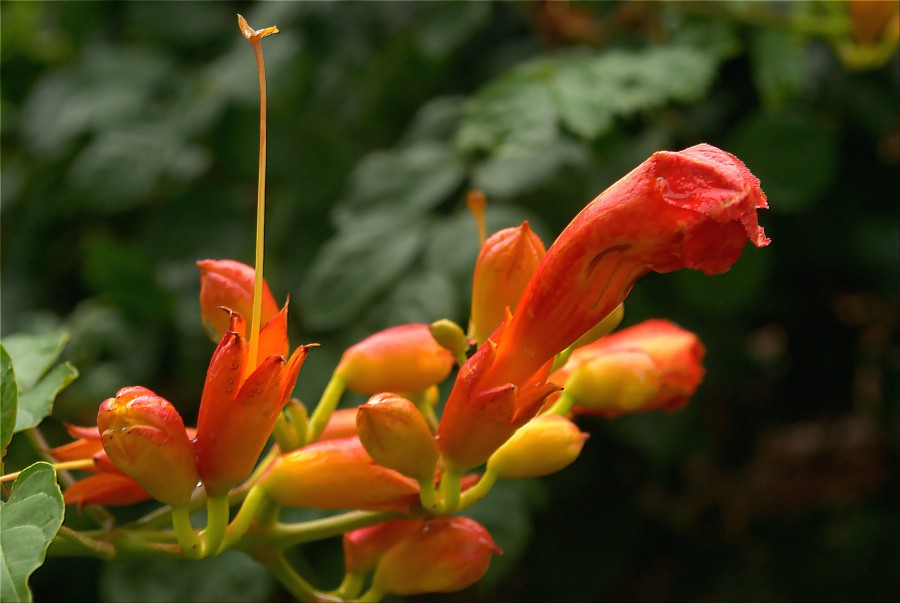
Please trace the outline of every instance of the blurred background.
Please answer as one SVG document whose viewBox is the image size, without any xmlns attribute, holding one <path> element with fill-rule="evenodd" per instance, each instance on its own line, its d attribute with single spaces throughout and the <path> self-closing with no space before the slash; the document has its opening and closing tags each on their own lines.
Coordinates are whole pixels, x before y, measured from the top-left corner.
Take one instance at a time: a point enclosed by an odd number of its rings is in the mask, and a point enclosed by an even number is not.
<svg viewBox="0 0 900 603">
<path fill-rule="evenodd" d="M 98 403 L 125 385 L 144 384 L 172 401 L 192 424 L 213 343 L 201 332 L 197 259 L 232 258 L 252 264 L 258 129 L 257 84 L 252 50 L 236 28 L 235 12 L 257 28 L 276 24 L 282 33 L 264 42 L 269 90 L 267 279 L 279 302 L 291 295 L 291 343 L 319 342 L 302 372 L 296 394 L 311 407 L 345 347 L 384 326 L 449 317 L 465 325 L 478 235 L 463 199 L 472 186 L 487 193 L 490 231 L 529 220 L 547 244 L 589 200 L 655 151 L 708 142 L 738 155 L 761 180 L 772 208 L 759 216 L 773 244 L 761 250 L 750 247 L 729 273 L 712 278 L 688 271 L 642 278 L 626 303 L 626 326 L 651 317 L 666 317 L 698 333 L 707 347 L 707 377 L 688 408 L 678 413 L 579 422 L 592 436 L 575 466 L 543 480 L 502 483 L 470 513 L 485 524 L 505 551 L 482 583 L 445 601 L 897 600 L 900 596 L 898 495 L 900 244 L 897 193 L 900 188 L 900 69 L 897 2 L 735 2 L 211 3 L 4 3 L 2 14 L 2 335 L 64 329 L 72 335 L 64 356 L 82 375 L 59 399 L 44 432 L 52 444 L 65 441 L 58 421 L 93 424 Z M 229 554 L 189 571 L 172 562 L 115 563 L 52 558 L 30 580 L 38 600 L 164 601 L 287 600 L 287 594 L 250 560 Z M 325 585 L 339 581 L 339 544 L 332 540 L 296 552 Z M 19 437 L 8 458 L 28 459 Z"/>
</svg>

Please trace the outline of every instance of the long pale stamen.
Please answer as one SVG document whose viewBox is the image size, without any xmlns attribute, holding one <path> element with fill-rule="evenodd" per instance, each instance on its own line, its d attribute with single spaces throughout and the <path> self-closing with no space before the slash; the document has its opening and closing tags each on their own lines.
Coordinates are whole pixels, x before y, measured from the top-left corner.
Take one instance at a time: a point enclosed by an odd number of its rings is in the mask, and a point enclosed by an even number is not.
<svg viewBox="0 0 900 603">
<path fill-rule="evenodd" d="M 248 366 L 252 369 L 257 363 L 261 322 L 263 279 L 264 249 L 265 195 L 266 151 L 266 108 L 267 104 L 265 70 L 261 42 L 262 38 L 279 32 L 276 26 L 254 31 L 242 16 L 238 14 L 238 23 L 242 33 L 253 46 L 258 69 L 260 96 L 260 127 L 258 183 L 255 257 L 255 277 L 251 326 L 249 334 L 250 346 L 248 357 Z"/>
</svg>

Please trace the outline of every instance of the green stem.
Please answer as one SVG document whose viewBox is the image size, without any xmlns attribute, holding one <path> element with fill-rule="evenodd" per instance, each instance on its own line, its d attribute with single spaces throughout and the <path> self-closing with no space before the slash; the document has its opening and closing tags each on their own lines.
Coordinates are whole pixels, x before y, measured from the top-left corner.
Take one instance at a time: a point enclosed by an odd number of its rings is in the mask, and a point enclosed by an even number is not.
<svg viewBox="0 0 900 603">
<path fill-rule="evenodd" d="M 223 496 L 209 497 L 207 500 L 207 526 L 203 533 L 203 557 L 216 555 L 221 549 L 230 517 L 230 503 L 227 495 Z"/>
<path fill-rule="evenodd" d="M 339 587 L 332 592 L 333 595 L 347 601 L 357 600 L 364 584 L 365 576 L 361 574 L 347 572 L 345 575 Z"/>
<path fill-rule="evenodd" d="M 461 495 L 457 511 L 463 510 L 483 499 L 492 488 L 497 480 L 497 475 L 492 471 L 487 470 L 475 485 L 464 492 Z"/>
<path fill-rule="evenodd" d="M 555 414 L 563 416 L 567 416 L 575 403 L 575 399 L 564 390 L 554 404 L 542 414 Z"/>
<path fill-rule="evenodd" d="M 277 550 L 300 544 L 338 536 L 349 531 L 395 519 L 403 518 L 408 516 L 398 512 L 353 511 L 317 520 L 294 524 L 279 523 L 274 527 L 269 540 L 269 545 Z"/>
<path fill-rule="evenodd" d="M 440 485 L 441 501 L 441 505 L 438 512 L 444 514 L 454 512 L 458 507 L 460 500 L 461 482 L 462 472 L 453 468 L 446 468 L 441 477 Z"/>
<path fill-rule="evenodd" d="M 321 434 L 341 399 L 346 387 L 346 381 L 341 375 L 333 374 L 323 393 L 323 394 L 310 419 L 306 439 L 307 444 L 315 442 Z"/>
<path fill-rule="evenodd" d="M 233 522 L 228 526 L 222 547 L 226 549 L 231 547 L 245 535 L 257 517 L 265 512 L 266 507 L 272 505 L 271 501 L 267 497 L 263 488 L 259 486 L 254 486 L 248 493 L 244 501 Z"/>
<path fill-rule="evenodd" d="M 172 518 L 174 530 L 179 544 L 188 558 L 197 559 L 202 556 L 203 550 L 201 541 L 191 524 L 190 519 L 190 510 L 189 505 L 172 506 Z"/>
<path fill-rule="evenodd" d="M 376 603 L 381 601 L 386 594 L 373 585 L 363 596 L 357 599 L 358 602 L 363 603 Z"/>
<path fill-rule="evenodd" d="M 288 562 L 281 552 L 265 559 L 258 559 L 294 597 L 301 601 L 308 602 L 336 601 L 342 600 L 319 591 L 302 578 Z"/>
</svg>

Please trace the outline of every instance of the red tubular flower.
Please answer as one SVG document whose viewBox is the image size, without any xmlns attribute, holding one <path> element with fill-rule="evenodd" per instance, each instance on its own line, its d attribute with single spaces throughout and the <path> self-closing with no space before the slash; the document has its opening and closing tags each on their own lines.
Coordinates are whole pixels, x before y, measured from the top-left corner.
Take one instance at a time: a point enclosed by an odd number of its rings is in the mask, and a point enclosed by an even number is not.
<svg viewBox="0 0 900 603">
<path fill-rule="evenodd" d="M 514 311 L 528 281 L 546 252 L 543 242 L 530 230 L 527 220 L 518 227 L 504 229 L 495 233 L 485 241 L 481 248 L 474 271 L 471 312 L 473 330 L 472 335 L 480 345 L 503 321 L 507 310 Z"/>
<path fill-rule="evenodd" d="M 251 316 L 252 309 L 255 271 L 251 266 L 232 260 L 214 260 L 208 259 L 196 262 L 201 272 L 200 306 L 202 318 L 214 339 L 218 341 L 229 328 L 230 321 L 228 315 L 222 312 L 219 308 L 226 307 L 248 317 Z M 278 313 L 278 306 L 267 284 L 264 281 L 262 301 L 262 324 L 264 325 Z"/>
<path fill-rule="evenodd" d="M 222 338 L 211 360 L 200 404 L 196 442 L 200 477 L 210 496 L 219 496 L 227 493 L 230 488 L 249 476 L 273 428 L 279 413 L 290 397 L 301 367 L 311 346 L 300 346 L 286 362 L 284 355 L 263 355 L 275 350 L 287 349 L 286 308 L 269 323 L 260 336 L 260 363 L 255 367 L 248 365 L 249 343 L 245 336 L 245 321 L 239 313 L 231 312 L 230 329 Z M 276 345 L 267 345 L 266 329 Z"/>
<path fill-rule="evenodd" d="M 449 375 L 454 363 L 452 353 L 440 345 L 432 335 L 428 324 L 410 324 L 389 328 L 374 334 L 347 349 L 344 353 L 334 374 L 344 379 L 348 389 L 357 393 L 408 392 L 421 391 L 444 380 Z"/>
<path fill-rule="evenodd" d="M 104 449 L 115 466 L 133 479 L 155 498 L 167 504 L 176 505 L 187 503 L 198 482 L 195 449 L 188 436 L 180 416 L 170 403 L 146 388 L 140 387 L 128 387 L 118 391 L 116 397 L 108 399 L 101 404 L 97 421 Z"/>
<path fill-rule="evenodd" d="M 539 405 L 531 397 L 522 398 L 526 384 L 540 385 L 536 376 L 558 354 L 613 311 L 624 300 L 636 279 L 649 271 L 664 273 L 683 268 L 697 269 L 709 274 L 724 272 L 737 260 L 748 239 L 760 248 L 769 242 L 758 224 L 756 210 L 767 206 L 757 178 L 735 156 L 704 143 L 679 152 L 658 152 L 593 200 L 570 224 L 551 247 L 527 285 L 514 315 L 490 337 L 495 347 L 489 354 L 473 356 L 460 372 L 447 403 L 437 438 L 445 459 L 463 468 L 487 457 L 471 450 L 465 436 L 485 415 L 498 413 L 478 400 L 505 387 L 519 389 L 514 411 L 499 414 L 520 418 L 537 412 Z M 496 423 L 491 439 L 501 444 L 516 428 Z"/>
<path fill-rule="evenodd" d="M 418 501 L 418 485 L 415 481 L 376 463 L 368 454 L 357 437 L 351 437 L 318 442 L 282 455 L 276 459 L 258 482 L 273 501 L 279 505 L 327 509 L 356 509 L 377 511 L 384 510 L 406 511 Z"/>
<path fill-rule="evenodd" d="M 348 532 L 343 535 L 343 547 L 346 572 L 354 574 L 366 574 L 374 570 L 378 562 L 385 552 L 400 542 L 418 532 L 424 523 L 422 519 L 400 519 L 362 528 Z"/>
<path fill-rule="evenodd" d="M 658 410 L 674 411 L 684 406 L 696 390 L 704 374 L 702 362 L 706 350 L 695 334 L 665 320 L 653 319 L 615 333 L 574 351 L 564 366 L 551 375 L 550 380 L 571 392 L 576 400 L 575 413 L 600 414 L 612 417 L 631 412 Z M 573 383 L 582 372 L 591 374 L 584 378 L 593 380 L 595 386 L 589 395 L 580 395 Z M 634 400 L 629 400 L 628 390 L 645 389 L 645 393 L 636 393 Z M 635 387 L 630 387 L 635 380 L 640 381 Z"/>
<path fill-rule="evenodd" d="M 472 519 L 460 516 L 428 521 L 414 534 L 392 547 L 383 555 L 378 563 L 373 581 L 375 587 L 382 592 L 400 596 L 441 592 L 453 592 L 464 589 L 478 581 L 486 573 L 493 555 L 501 553 L 486 529 Z"/>
</svg>

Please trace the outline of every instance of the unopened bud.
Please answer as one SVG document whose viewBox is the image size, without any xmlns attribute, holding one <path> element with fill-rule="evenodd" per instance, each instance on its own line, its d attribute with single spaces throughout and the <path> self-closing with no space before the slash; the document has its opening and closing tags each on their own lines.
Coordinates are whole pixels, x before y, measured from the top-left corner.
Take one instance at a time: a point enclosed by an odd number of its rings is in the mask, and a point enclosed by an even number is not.
<svg viewBox="0 0 900 603">
<path fill-rule="evenodd" d="M 378 464 L 392 469 L 419 482 L 433 478 L 439 454 L 435 440 L 424 418 L 412 402 L 395 394 L 386 393 L 373 396 L 365 405 L 359 406 L 356 420 L 360 439 L 367 452 Z"/>
<path fill-rule="evenodd" d="M 348 389 L 357 393 L 412 392 L 424 390 L 443 381 L 449 374 L 454 363 L 453 354 L 436 342 L 427 324 L 409 324 L 386 329 L 370 336 L 346 350 L 336 370 L 336 374 L 343 378 Z"/>
<path fill-rule="evenodd" d="M 186 504 L 199 481 L 194 447 L 188 437 L 181 417 L 170 403 L 146 388 L 140 387 L 130 387 L 119 390 L 115 398 L 108 399 L 101 404 L 97 421 L 104 449 L 116 467 L 134 480 L 155 498 L 167 504 L 173 505 Z"/>
<path fill-rule="evenodd" d="M 580 431 L 577 426 L 566 418 L 558 415 L 543 415 L 535 418 L 521 428 L 490 457 L 486 468 L 500 478 L 515 479 L 544 476 L 562 470 L 576 460 L 588 436 Z"/>
</svg>

